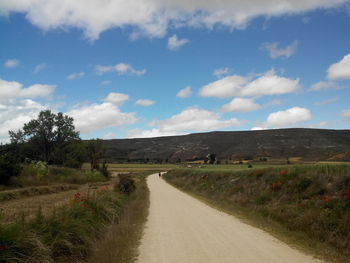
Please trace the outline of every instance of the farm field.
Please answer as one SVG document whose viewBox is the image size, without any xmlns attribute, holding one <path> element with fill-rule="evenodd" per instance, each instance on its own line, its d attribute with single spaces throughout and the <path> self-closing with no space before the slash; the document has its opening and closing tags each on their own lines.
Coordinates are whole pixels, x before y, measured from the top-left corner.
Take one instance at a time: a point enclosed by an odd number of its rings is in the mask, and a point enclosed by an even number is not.
<svg viewBox="0 0 350 263">
<path fill-rule="evenodd" d="M 114 181 L 110 181 L 108 182 L 104 182 L 92 184 L 88 184 L 78 185 L 67 190 L 59 191 L 55 193 L 42 194 L 33 196 L 25 196 L 22 198 L 17 198 L 13 200 L 4 200 L 0 201 L 0 223 L 8 223 L 20 220 L 23 218 L 30 219 L 34 217 L 38 212 L 39 208 L 44 216 L 48 216 L 52 214 L 57 208 L 67 204 L 73 200 L 76 193 L 79 193 L 84 196 L 94 195 L 96 191 L 103 189 L 107 190 L 111 190 L 113 186 Z M 16 190 L 12 190 L 11 192 L 16 192 Z"/>
<path fill-rule="evenodd" d="M 166 171 L 180 167 L 178 166 L 180 165 L 172 164 L 149 164 L 129 163 L 116 164 L 114 163 L 109 163 L 108 166 L 108 170 L 111 172 L 130 172 L 151 171 Z M 84 163 L 82 167 L 82 169 L 86 169 L 86 170 L 90 169 L 90 164 L 86 163 Z"/>
</svg>

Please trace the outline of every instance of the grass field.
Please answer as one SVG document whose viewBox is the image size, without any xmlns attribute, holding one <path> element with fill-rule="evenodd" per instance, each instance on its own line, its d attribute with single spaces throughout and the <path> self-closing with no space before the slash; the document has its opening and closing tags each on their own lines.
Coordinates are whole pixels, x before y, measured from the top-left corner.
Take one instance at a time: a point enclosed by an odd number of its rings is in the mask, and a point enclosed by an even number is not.
<svg viewBox="0 0 350 263">
<path fill-rule="evenodd" d="M 172 164 L 145 164 L 131 163 L 127 163 L 119 164 L 109 163 L 108 166 L 108 170 L 112 172 L 130 172 L 151 171 L 166 171 L 180 167 L 178 166 L 180 165 Z M 91 169 L 90 168 L 90 164 L 88 163 L 84 163 L 82 169 L 87 170 Z"/>
<path fill-rule="evenodd" d="M 136 186 L 136 190 L 129 194 L 118 191 L 114 184 L 118 187 L 118 181 L 115 177 L 112 181 L 98 183 L 91 188 L 87 185 L 81 185 L 79 189 L 64 192 L 19 198 L 15 200 L 1 202 L 2 220 L 6 220 L 0 224 L 0 262 L 83 262 L 87 260 L 91 262 L 132 262 L 136 255 L 135 247 L 141 237 L 143 225 L 146 219 L 148 206 L 148 191 L 145 181 L 148 171 L 140 173 L 134 173 L 128 177 L 132 178 Z M 29 214 L 23 214 L 23 208 L 32 207 Z"/>
<path fill-rule="evenodd" d="M 264 166 L 254 166 L 248 169 L 239 166 L 235 169 L 225 166 L 185 169 L 174 169 L 164 176 L 167 181 L 183 190 L 195 195 L 212 205 L 234 214 L 274 234 L 284 240 L 332 261 L 344 263 L 350 261 L 350 164 L 317 164 L 313 165 L 289 165 L 268 167 Z"/>
</svg>

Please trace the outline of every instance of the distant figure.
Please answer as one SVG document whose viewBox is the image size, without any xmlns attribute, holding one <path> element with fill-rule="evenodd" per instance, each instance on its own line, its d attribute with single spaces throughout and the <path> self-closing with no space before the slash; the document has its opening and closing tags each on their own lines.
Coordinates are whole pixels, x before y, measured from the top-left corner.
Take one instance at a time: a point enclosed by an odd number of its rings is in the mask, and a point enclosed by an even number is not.
<svg viewBox="0 0 350 263">
<path fill-rule="evenodd" d="M 161 172 L 159 172 L 159 179 L 161 176 Z"/>
</svg>

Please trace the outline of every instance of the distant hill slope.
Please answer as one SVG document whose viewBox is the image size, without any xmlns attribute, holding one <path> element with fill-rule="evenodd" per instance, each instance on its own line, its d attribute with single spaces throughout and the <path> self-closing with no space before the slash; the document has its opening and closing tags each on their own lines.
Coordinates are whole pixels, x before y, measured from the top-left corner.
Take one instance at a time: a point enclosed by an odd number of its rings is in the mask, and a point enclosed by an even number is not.
<svg viewBox="0 0 350 263">
<path fill-rule="evenodd" d="M 214 153 L 221 159 L 232 159 L 263 156 L 276 158 L 287 157 L 300 157 L 310 160 L 319 160 L 350 161 L 350 130 L 336 130 L 294 128 L 290 129 L 281 129 L 254 131 L 229 131 L 202 133 L 179 136 L 132 139 L 117 139 L 104 141 L 107 147 L 107 156 L 109 161 L 115 161 L 160 160 L 164 161 L 175 162 L 180 159 L 185 160 L 203 159 L 209 153 Z"/>
</svg>

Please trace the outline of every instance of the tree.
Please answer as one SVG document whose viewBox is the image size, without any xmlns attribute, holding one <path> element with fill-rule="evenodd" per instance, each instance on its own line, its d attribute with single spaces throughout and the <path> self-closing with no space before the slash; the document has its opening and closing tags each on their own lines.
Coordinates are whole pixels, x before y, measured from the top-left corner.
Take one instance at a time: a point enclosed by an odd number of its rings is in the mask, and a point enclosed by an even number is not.
<svg viewBox="0 0 350 263">
<path fill-rule="evenodd" d="M 14 176 L 18 176 L 21 170 L 20 161 L 19 163 L 18 156 L 17 147 L 16 147 L 12 145 L 1 145 L 0 148 L 0 184 L 4 184 L 5 185 L 9 184 L 10 180 L 10 178 Z"/>
<path fill-rule="evenodd" d="M 69 144 L 66 148 L 66 153 L 65 160 L 63 164 L 65 166 L 73 168 L 81 168 L 82 164 L 87 161 L 86 149 L 86 145 L 84 141 L 78 140 Z"/>
<path fill-rule="evenodd" d="M 101 139 L 92 139 L 86 143 L 86 154 L 91 166 L 91 170 L 95 170 L 94 169 L 98 170 L 99 168 L 99 164 L 103 158 L 105 154 L 106 149 Z"/>
<path fill-rule="evenodd" d="M 79 136 L 79 132 L 75 131 L 75 129 L 72 118 L 62 113 L 55 114 L 49 110 L 40 112 L 37 119 L 32 120 L 24 125 L 23 130 L 18 130 L 17 132 L 9 131 L 12 144 L 29 145 L 30 151 L 31 151 L 28 155 L 36 159 L 55 164 L 63 164 L 66 157 L 67 147 L 73 142 L 80 140 Z"/>
<path fill-rule="evenodd" d="M 216 163 L 217 159 L 216 158 L 216 154 L 215 153 L 212 153 L 208 154 L 206 158 L 209 163 L 212 164 Z"/>
</svg>

